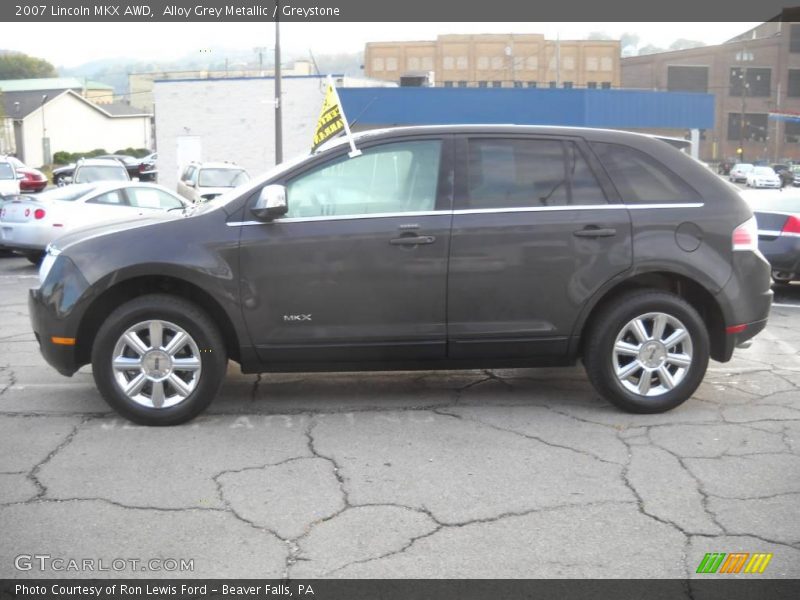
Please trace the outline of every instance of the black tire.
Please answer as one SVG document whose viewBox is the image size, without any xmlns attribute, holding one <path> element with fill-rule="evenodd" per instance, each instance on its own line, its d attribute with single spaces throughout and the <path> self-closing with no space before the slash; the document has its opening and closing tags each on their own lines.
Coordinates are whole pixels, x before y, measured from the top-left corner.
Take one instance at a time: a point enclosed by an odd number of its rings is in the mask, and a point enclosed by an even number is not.
<svg viewBox="0 0 800 600">
<path fill-rule="evenodd" d="M 153 294 L 137 298 L 119 307 L 105 320 L 94 341 L 92 349 L 92 359 L 93 375 L 97 386 L 107 403 L 124 417 L 138 424 L 156 426 L 176 425 L 189 421 L 206 409 L 216 395 L 223 381 L 227 367 L 227 357 L 224 341 L 218 329 L 208 315 L 197 306 L 181 298 L 163 294 Z M 117 342 L 126 331 L 137 324 L 152 319 L 173 323 L 183 329 L 191 338 L 198 348 L 201 367 L 196 386 L 183 400 L 173 406 L 156 408 L 138 403 L 126 395 L 115 379 L 115 372 L 111 363 Z"/>
<path fill-rule="evenodd" d="M 705 375 L 709 358 L 709 339 L 706 327 L 698 312 L 683 299 L 673 294 L 656 290 L 645 290 L 629 293 L 616 299 L 601 309 L 590 324 L 584 346 L 583 360 L 589 379 L 601 396 L 622 410 L 633 413 L 648 414 L 665 412 L 682 404 L 694 393 Z M 658 395 L 649 396 L 634 392 L 624 386 L 616 374 L 614 350 L 617 337 L 634 319 L 650 313 L 662 313 L 680 322 L 685 328 L 692 346 L 691 361 L 677 385 Z M 648 375 L 648 383 L 655 378 L 659 383 L 659 387 L 664 387 L 660 375 Z"/>
<path fill-rule="evenodd" d="M 41 251 L 36 251 L 32 252 L 26 252 L 24 255 L 27 260 L 34 265 L 38 266 L 41 262 L 45 256 L 45 252 Z"/>
</svg>

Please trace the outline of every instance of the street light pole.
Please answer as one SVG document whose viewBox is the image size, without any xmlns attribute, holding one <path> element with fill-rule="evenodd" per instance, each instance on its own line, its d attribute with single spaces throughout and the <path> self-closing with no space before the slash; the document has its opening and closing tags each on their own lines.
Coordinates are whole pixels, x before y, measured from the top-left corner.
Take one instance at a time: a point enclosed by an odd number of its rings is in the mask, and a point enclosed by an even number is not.
<svg viewBox="0 0 800 600">
<path fill-rule="evenodd" d="M 276 13 L 275 28 L 275 72 L 274 76 L 275 86 L 275 156 L 276 164 L 282 163 L 282 123 L 281 90 L 281 71 L 280 40 L 279 23 L 280 7 L 278 2 Z"/>
</svg>

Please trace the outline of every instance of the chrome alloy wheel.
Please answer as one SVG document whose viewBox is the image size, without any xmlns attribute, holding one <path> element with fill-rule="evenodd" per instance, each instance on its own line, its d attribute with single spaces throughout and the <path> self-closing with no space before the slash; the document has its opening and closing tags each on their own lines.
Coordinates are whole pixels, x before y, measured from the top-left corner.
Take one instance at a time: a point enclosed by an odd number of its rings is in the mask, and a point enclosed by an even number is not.
<svg viewBox="0 0 800 600">
<path fill-rule="evenodd" d="M 619 382 L 629 391 L 642 396 L 658 396 L 668 392 L 681 383 L 686 376 L 692 363 L 693 349 L 691 337 L 685 325 L 679 319 L 664 313 L 652 312 L 635 317 L 623 327 L 615 341 L 613 350 L 612 367 Z"/>
<path fill-rule="evenodd" d="M 114 348 L 111 364 L 115 381 L 123 393 L 134 402 L 149 408 L 167 408 L 177 405 L 189 396 L 198 385 L 202 368 L 199 348 L 193 339 L 184 329 L 170 322 L 159 320 L 148 320 L 136 324 L 126 330 L 119 338 Z"/>
</svg>

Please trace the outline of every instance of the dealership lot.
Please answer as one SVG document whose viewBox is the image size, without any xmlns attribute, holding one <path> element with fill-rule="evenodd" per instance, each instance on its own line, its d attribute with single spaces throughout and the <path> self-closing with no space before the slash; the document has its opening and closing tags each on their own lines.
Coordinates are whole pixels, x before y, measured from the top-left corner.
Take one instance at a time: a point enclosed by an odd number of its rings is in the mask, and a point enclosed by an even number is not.
<svg viewBox="0 0 800 600">
<path fill-rule="evenodd" d="M 670 413 L 647 416 L 623 414 L 596 397 L 581 368 L 419 373 L 242 375 L 232 363 L 223 391 L 206 415 L 183 427 L 155 429 L 132 426 L 112 413 L 101 399 L 87 367 L 72 378 L 63 378 L 42 361 L 28 325 L 26 290 L 37 283 L 35 269 L 23 258 L 0 258 L 0 559 L 0 577 L 85 576 L 175 576 L 172 567 L 191 560 L 193 569 L 176 573 L 192 577 L 677 577 L 692 575 L 706 552 L 766 552 L 774 554 L 763 576 L 800 577 L 800 319 L 800 286 L 779 289 L 768 328 L 728 364 L 713 363 L 696 397 Z M 62 571 L 58 559 L 90 560 L 93 571 Z M 49 554 L 48 560 L 17 558 Z"/>
</svg>

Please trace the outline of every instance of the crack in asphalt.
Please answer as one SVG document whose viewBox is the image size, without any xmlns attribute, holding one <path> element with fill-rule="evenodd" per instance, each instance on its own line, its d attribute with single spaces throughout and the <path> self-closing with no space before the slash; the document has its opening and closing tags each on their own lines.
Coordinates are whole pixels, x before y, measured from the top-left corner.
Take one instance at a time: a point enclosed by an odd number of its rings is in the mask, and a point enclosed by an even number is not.
<svg viewBox="0 0 800 600">
<path fill-rule="evenodd" d="M 34 499 L 42 499 L 47 493 L 47 488 L 40 480 L 38 476 L 40 470 L 62 450 L 71 443 L 82 426 L 89 422 L 93 418 L 89 417 L 85 417 L 75 424 L 70 432 L 53 450 L 49 452 L 45 458 L 33 466 L 27 475 L 28 479 L 32 482 L 37 489 L 37 493 Z"/>
</svg>

